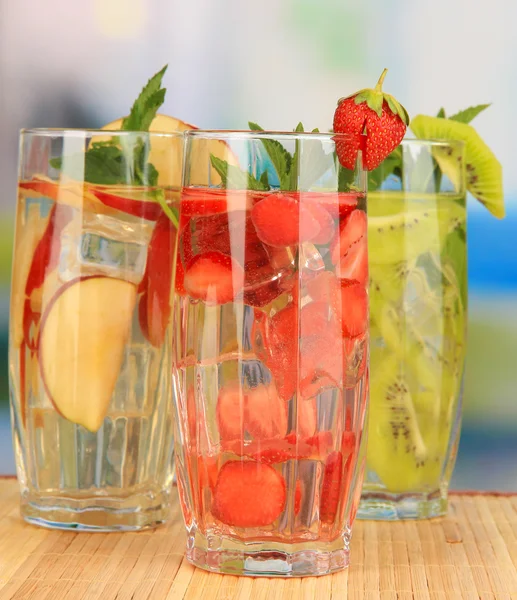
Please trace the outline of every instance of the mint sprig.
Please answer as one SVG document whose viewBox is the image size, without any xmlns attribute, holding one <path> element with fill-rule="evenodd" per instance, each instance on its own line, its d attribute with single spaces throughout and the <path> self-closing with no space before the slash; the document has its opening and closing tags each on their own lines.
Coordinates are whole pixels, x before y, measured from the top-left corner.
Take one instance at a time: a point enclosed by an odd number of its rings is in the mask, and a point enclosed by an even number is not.
<svg viewBox="0 0 517 600">
<path fill-rule="evenodd" d="M 115 136 L 108 141 L 92 143 L 90 148 L 84 153 L 58 158 L 51 159 L 50 164 L 53 168 L 62 170 L 67 176 L 94 184 L 107 185 L 127 184 L 138 186 L 157 186 L 158 173 L 153 165 L 148 162 L 149 147 L 142 138 L 137 137 Z M 162 86 L 162 80 L 167 68 L 167 65 L 147 82 L 132 106 L 130 113 L 122 122 L 122 131 L 148 131 L 151 123 L 164 100 L 166 91 Z"/>
<path fill-rule="evenodd" d="M 211 164 L 220 176 L 224 187 L 228 189 L 247 189 L 257 191 L 265 191 L 269 190 L 269 184 L 267 180 L 267 172 L 261 176 L 259 181 L 251 174 L 242 170 L 238 167 L 230 164 L 226 161 L 211 154 L 210 157 Z"/>
<path fill-rule="evenodd" d="M 301 150 L 301 144 L 299 139 L 295 139 L 295 148 L 292 155 L 278 140 L 263 137 L 261 142 L 276 173 L 280 190 L 285 191 L 295 191 L 301 188 L 307 189 L 316 182 L 338 163 L 337 159 L 334 154 L 325 153 L 322 145 L 313 140 Z M 266 191 L 271 189 L 267 170 L 263 171 L 258 179 L 249 173 L 211 154 L 211 164 L 221 177 L 223 186 L 230 189 L 244 188 L 257 191 Z M 348 182 L 353 180 L 353 173 L 345 179 L 341 175 L 339 179 L 343 184 L 343 191 L 350 189 Z M 252 131 L 265 131 L 257 124 L 249 121 L 249 126 Z M 294 132 L 305 132 L 301 121 L 296 127 Z M 312 133 L 319 133 L 318 129 L 312 129 Z"/>
</svg>

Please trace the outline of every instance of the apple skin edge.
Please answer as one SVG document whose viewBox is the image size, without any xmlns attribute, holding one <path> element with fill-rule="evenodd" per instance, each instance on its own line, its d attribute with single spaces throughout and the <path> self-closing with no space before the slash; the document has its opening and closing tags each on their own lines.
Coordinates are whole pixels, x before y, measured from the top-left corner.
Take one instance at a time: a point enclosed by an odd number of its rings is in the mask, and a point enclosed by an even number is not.
<svg viewBox="0 0 517 600">
<path fill-rule="evenodd" d="M 72 279 L 61 286 L 54 296 L 49 302 L 42 315 L 40 325 L 40 333 L 37 346 L 37 354 L 40 376 L 41 381 L 47 397 L 50 401 L 56 412 L 63 418 L 68 420 L 57 405 L 49 389 L 44 370 L 44 363 L 42 353 L 42 345 L 40 342 L 41 334 L 43 333 L 46 321 L 57 299 L 69 288 L 81 282 L 97 279 L 116 279 L 125 283 L 130 283 L 125 280 L 114 278 L 110 278 L 103 275 L 90 275 L 92 276 L 79 277 Z M 135 288 L 135 299 L 136 297 L 136 286 Z"/>
<path fill-rule="evenodd" d="M 146 269 L 143 279 L 139 287 L 139 291 L 143 291 L 139 304 L 139 320 L 142 333 L 151 344 L 158 348 L 163 344 L 171 312 L 171 289 L 173 270 L 173 252 L 176 235 L 176 229 L 163 210 L 155 226 L 149 246 Z"/>
</svg>

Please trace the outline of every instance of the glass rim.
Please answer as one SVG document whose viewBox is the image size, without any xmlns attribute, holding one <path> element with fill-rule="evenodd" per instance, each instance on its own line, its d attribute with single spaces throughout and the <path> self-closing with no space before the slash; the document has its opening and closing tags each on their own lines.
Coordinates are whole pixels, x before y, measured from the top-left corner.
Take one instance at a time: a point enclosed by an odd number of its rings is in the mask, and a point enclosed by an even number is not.
<svg viewBox="0 0 517 600">
<path fill-rule="evenodd" d="M 422 139 L 418 138 L 404 138 L 400 143 L 400 145 L 410 145 L 419 146 L 417 145 L 436 147 L 456 147 L 463 148 L 466 146 L 466 142 L 463 140 L 446 140 L 440 139 L 426 138 Z"/>
<path fill-rule="evenodd" d="M 189 138 L 212 139 L 244 140 L 261 139 L 301 139 L 325 141 L 344 140 L 357 140 L 357 136 L 345 133 L 323 132 L 314 132 L 310 131 L 302 132 L 278 130 L 269 130 L 223 129 L 190 129 L 184 131 L 184 135 Z M 363 134 L 359 134 L 359 137 L 367 137 Z"/>
<path fill-rule="evenodd" d="M 112 137 L 110 136 L 127 137 L 131 136 L 166 137 L 183 138 L 184 132 L 179 130 L 171 132 L 151 131 L 123 130 L 107 129 L 85 128 L 23 128 L 19 130 L 19 136 L 34 135 L 42 137 L 86 137 L 101 136 Z"/>
</svg>

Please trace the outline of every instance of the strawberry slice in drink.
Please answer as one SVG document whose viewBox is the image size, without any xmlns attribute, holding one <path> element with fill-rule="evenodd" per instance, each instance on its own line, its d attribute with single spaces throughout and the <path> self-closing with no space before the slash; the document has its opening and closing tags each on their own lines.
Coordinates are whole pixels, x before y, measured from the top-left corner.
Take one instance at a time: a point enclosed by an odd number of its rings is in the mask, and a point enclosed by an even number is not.
<svg viewBox="0 0 517 600">
<path fill-rule="evenodd" d="M 246 406 L 246 429 L 251 436 L 255 439 L 266 439 L 278 437 L 282 437 L 286 434 L 287 426 L 287 406 L 285 401 L 280 398 L 274 384 L 266 385 L 262 384 L 254 388 L 249 389 L 246 394 L 245 402 Z"/>
<path fill-rule="evenodd" d="M 329 454 L 325 463 L 323 481 L 321 490 L 320 505 L 320 519 L 323 523 L 332 524 L 336 517 L 339 503 L 342 493 L 341 486 L 343 474 L 343 456 L 341 452 L 335 451 Z"/>
<path fill-rule="evenodd" d="M 202 216 L 229 213 L 235 211 L 249 211 L 252 207 L 264 194 L 259 193 L 246 190 L 227 190 L 191 187 L 187 187 L 182 189 L 181 200 L 181 208 L 182 214 L 190 216 Z"/>
<path fill-rule="evenodd" d="M 244 279 L 244 271 L 238 262 L 231 257 L 215 251 L 197 255 L 191 260 L 186 269 L 183 282 L 184 289 L 190 297 L 201 300 L 210 305 L 219 305 L 237 300 L 241 295 Z"/>
<path fill-rule="evenodd" d="M 246 413 L 245 394 L 242 388 L 237 382 L 233 384 L 229 384 L 221 388 L 218 395 L 216 411 L 216 418 L 221 442 L 225 442 L 235 440 L 243 440 L 246 428 L 247 417 Z"/>
<path fill-rule="evenodd" d="M 316 204 L 326 210 L 333 219 L 337 219 L 339 217 L 343 218 L 355 209 L 356 209 L 359 203 L 364 201 L 364 193 L 358 192 L 301 192 L 301 200 L 306 206 L 309 204 Z"/>
<path fill-rule="evenodd" d="M 268 195 L 255 204 L 251 212 L 251 217 L 256 229 L 258 236 L 265 244 L 275 247 L 281 247 L 299 244 L 314 239 L 320 232 L 321 226 L 311 210 L 305 207 L 304 203 L 300 203 L 299 195 L 280 192 L 276 192 Z"/>
<path fill-rule="evenodd" d="M 260 340 L 261 346 L 256 348 L 258 356 L 263 360 L 273 376 L 279 395 L 284 401 L 288 401 L 293 395 L 296 389 L 297 379 L 298 333 L 298 312 L 297 307 L 294 303 L 290 303 L 271 318 L 266 318 L 261 330 L 262 337 Z"/>
<path fill-rule="evenodd" d="M 285 507 L 286 497 L 286 483 L 282 476 L 273 468 L 267 464 L 249 460 L 247 461 L 230 461 L 224 464 L 219 473 L 213 496 L 212 512 L 215 518 L 227 525 L 242 528 L 263 527 L 271 524 L 278 519 Z"/>
<path fill-rule="evenodd" d="M 367 292 L 364 286 L 355 281 L 342 280 L 341 291 L 341 322 L 343 335 L 352 338 L 363 335 L 366 331 L 368 326 L 368 299 Z"/>
<path fill-rule="evenodd" d="M 304 198 L 302 194 L 302 205 L 305 210 L 300 212 L 300 228 L 304 230 L 307 229 L 303 219 L 309 218 L 308 213 L 312 219 L 316 220 L 319 226 L 319 232 L 309 240 L 318 245 L 327 244 L 333 239 L 335 231 L 335 222 L 330 213 L 320 204 L 316 202 L 303 202 Z M 311 223 L 307 226 L 310 227 Z"/>
<path fill-rule="evenodd" d="M 336 267 L 337 275 L 342 278 L 354 279 L 366 285 L 368 278 L 368 269 L 366 235 L 367 229 L 367 218 L 365 213 L 361 210 L 357 209 L 350 213 L 343 222 L 340 227 L 339 235 L 336 236 L 331 246 L 331 256 L 332 262 Z"/>
</svg>

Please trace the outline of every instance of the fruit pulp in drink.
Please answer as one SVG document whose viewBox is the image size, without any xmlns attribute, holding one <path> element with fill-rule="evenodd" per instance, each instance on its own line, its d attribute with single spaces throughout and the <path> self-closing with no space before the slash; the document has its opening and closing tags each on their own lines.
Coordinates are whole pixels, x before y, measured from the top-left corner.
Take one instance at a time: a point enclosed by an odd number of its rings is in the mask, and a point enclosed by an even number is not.
<svg viewBox="0 0 517 600">
<path fill-rule="evenodd" d="M 431 494 L 440 490 L 444 481 L 448 481 L 452 470 L 458 442 L 459 406 L 464 362 L 467 292 L 465 210 L 465 197 L 452 194 L 415 194 L 388 191 L 369 194 L 370 329 L 371 343 L 370 413 L 365 492 L 400 494 L 417 493 Z"/>
<path fill-rule="evenodd" d="M 176 461 L 179 494 L 189 535 L 202 537 L 208 548 L 224 538 L 254 543 L 281 542 L 290 544 L 338 539 L 353 521 L 360 484 L 361 433 L 365 416 L 368 342 L 365 196 L 354 193 L 255 192 L 187 188 L 182 191 L 179 255 L 184 276 L 176 314 L 176 382 L 178 394 Z"/>
<path fill-rule="evenodd" d="M 142 189 L 118 186 L 61 185 L 43 177 L 19 182 L 19 190 L 11 300 L 10 339 L 10 375 L 15 445 L 24 505 L 44 504 L 51 521 L 61 522 L 64 513 L 102 507 L 114 511 L 137 503 L 143 513 L 161 502 L 166 506 L 172 475 L 171 379 L 163 365 L 170 362 L 171 275 L 175 229 L 158 204 Z M 90 514 L 89 526 L 101 528 L 107 524 L 99 511 Z"/>
</svg>

